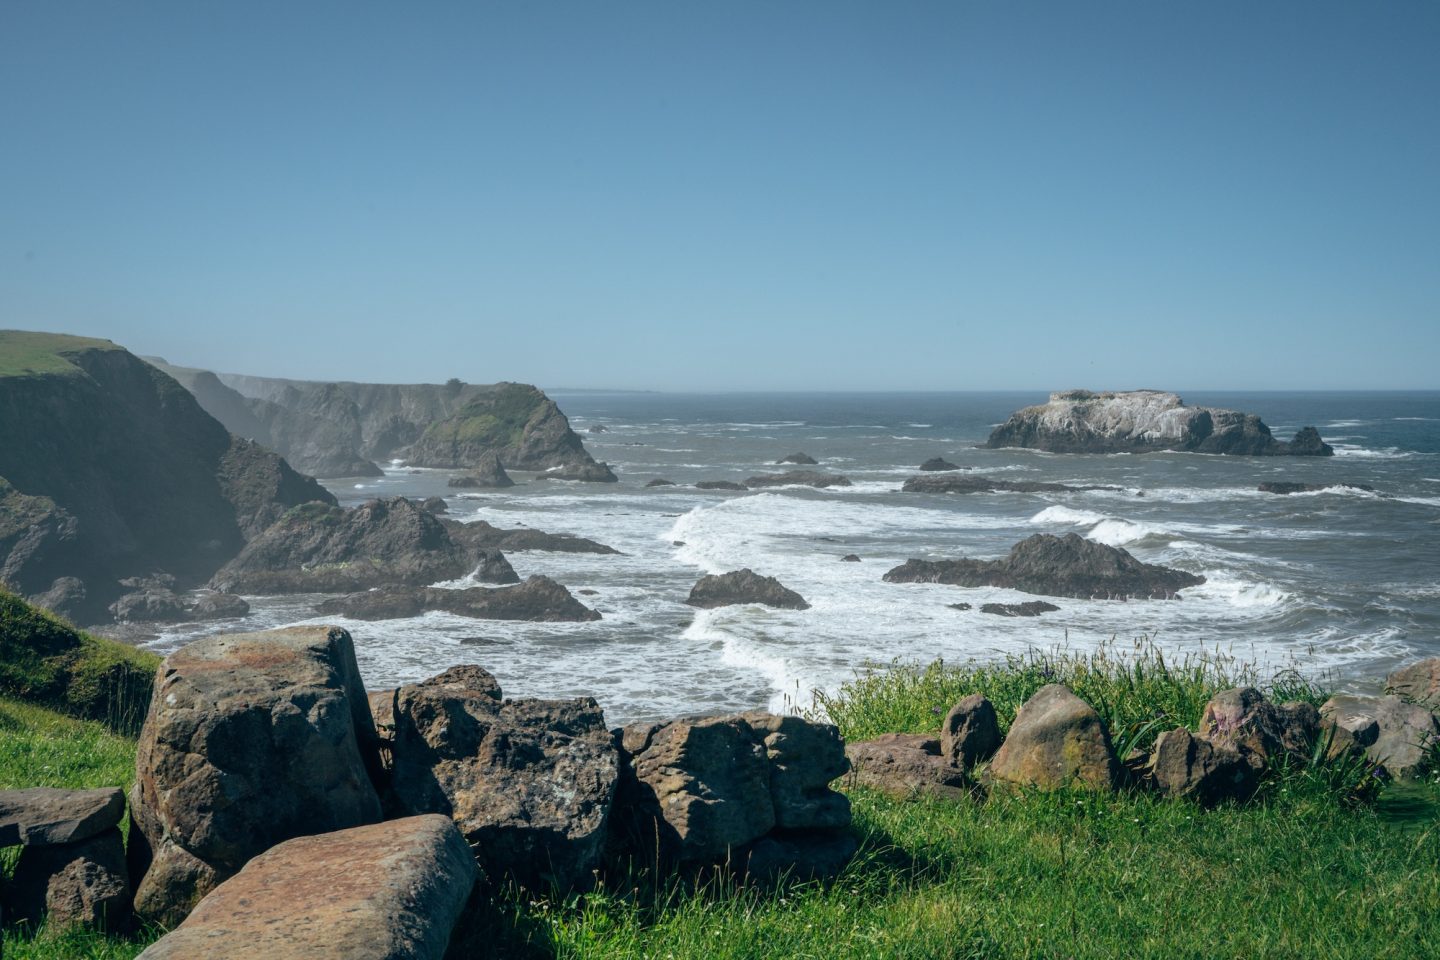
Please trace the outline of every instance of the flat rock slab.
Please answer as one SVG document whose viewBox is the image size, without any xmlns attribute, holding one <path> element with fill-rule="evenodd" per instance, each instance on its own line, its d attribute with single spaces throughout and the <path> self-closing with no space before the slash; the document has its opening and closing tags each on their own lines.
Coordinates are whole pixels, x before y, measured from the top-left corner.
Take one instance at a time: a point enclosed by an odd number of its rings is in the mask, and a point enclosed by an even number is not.
<svg viewBox="0 0 1440 960">
<path fill-rule="evenodd" d="M 0 846 L 27 845 L 49 845 L 77 843 L 117 826 L 125 808 L 123 791 L 117 787 L 86 790 L 70 790 L 46 788 L 0 791 Z"/>
<path fill-rule="evenodd" d="M 261 855 L 207 896 L 182 924 L 142 953 L 143 960 L 241 960 L 441 960 L 479 872 L 465 842 L 448 816 L 426 815 L 289 840 Z"/>
<path fill-rule="evenodd" d="M 891 733 L 869 740 L 849 743 L 844 750 L 852 765 L 847 783 L 867 787 L 897 798 L 904 798 L 916 795 L 928 795 L 953 799 L 965 799 L 971 795 L 971 782 L 965 771 L 941 754 L 941 741 L 931 736 Z"/>
</svg>

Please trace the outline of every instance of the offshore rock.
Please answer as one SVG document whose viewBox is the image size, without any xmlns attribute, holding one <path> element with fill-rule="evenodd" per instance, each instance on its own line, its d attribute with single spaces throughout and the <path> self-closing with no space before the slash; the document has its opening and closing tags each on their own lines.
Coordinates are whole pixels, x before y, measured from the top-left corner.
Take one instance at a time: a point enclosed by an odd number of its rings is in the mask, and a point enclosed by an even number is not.
<svg viewBox="0 0 1440 960">
<path fill-rule="evenodd" d="M 777 465 L 791 464 L 802 465 L 815 465 L 819 462 L 809 455 L 803 452 L 796 452 L 780 459 L 776 461 Z"/>
<path fill-rule="evenodd" d="M 588 462 L 574 463 L 548 469 L 543 473 L 537 476 L 535 480 L 544 480 L 548 479 L 587 482 L 600 482 L 611 483 L 618 482 L 618 479 L 607 463 L 590 461 Z"/>
<path fill-rule="evenodd" d="M 1178 394 L 1151 390 L 1095 393 L 1084 389 L 1051 393 L 1048 403 L 1019 410 L 992 432 L 985 445 L 990 448 L 1023 447 L 1061 453 L 1136 453 L 1165 450 L 1215 454 L 1329 456 L 1334 452 L 1311 426 L 1300 430 L 1290 444 L 1275 439 L 1259 416 L 1225 409 L 1185 406 Z"/>
<path fill-rule="evenodd" d="M 601 619 L 601 615 L 577 601 L 564 586 L 545 576 L 535 575 L 518 585 L 494 588 L 475 587 L 462 589 L 392 586 L 325 600 L 316 609 L 320 615 L 338 615 L 353 619 L 370 621 L 411 618 L 433 610 L 480 619 L 544 622 L 587 622 Z"/>
<path fill-rule="evenodd" d="M 1118 781 L 1119 768 L 1105 724 L 1094 709 L 1061 684 L 1051 684 L 1043 687 L 1022 705 L 1004 741 L 989 767 L 989 774 L 997 782 L 1048 790 L 1071 786 L 1100 790 L 1112 789 Z"/>
<path fill-rule="evenodd" d="M 1044 492 L 1070 492 L 1103 489 L 1120 489 L 1115 487 L 1097 486 L 1077 486 L 1037 481 L 1014 481 L 974 475 L 957 476 L 953 475 L 915 476 L 906 480 L 901 487 L 903 492 L 969 494 L 974 493 L 1011 492 L 1031 493 Z"/>
<path fill-rule="evenodd" d="M 451 538 L 476 553 L 502 550 L 511 552 L 540 551 L 575 553 L 618 554 L 616 549 L 589 539 L 566 534 L 552 534 L 531 528 L 500 529 L 484 521 L 462 522 L 445 518 L 443 523 Z"/>
<path fill-rule="evenodd" d="M 448 512 L 448 507 L 443 497 L 437 496 L 430 496 L 419 502 L 420 508 L 426 512 L 437 516 L 442 515 Z"/>
<path fill-rule="evenodd" d="M 506 488 L 514 486 L 514 482 L 505 471 L 497 455 L 491 451 L 483 454 L 464 476 L 452 477 L 447 484 L 453 488 Z"/>
<path fill-rule="evenodd" d="M 1368 492 L 1375 492 L 1375 488 L 1366 484 L 1332 483 L 1327 484 L 1277 481 L 1261 482 L 1256 489 L 1261 492 L 1283 495 L 1288 495 L 1297 493 L 1316 492 L 1333 489 L 1353 489 Z"/>
<path fill-rule="evenodd" d="M 744 481 L 748 488 L 757 488 L 793 485 L 800 485 L 818 488 L 825 488 L 834 486 L 847 487 L 852 485 L 848 477 L 816 471 L 797 470 L 784 473 L 753 476 Z"/>
<path fill-rule="evenodd" d="M 694 485 L 696 489 L 708 490 L 744 491 L 750 489 L 743 484 L 730 481 L 718 480 L 720 481 L 702 481 L 698 482 Z"/>
<path fill-rule="evenodd" d="M 250 611 L 250 604 L 238 595 L 213 591 L 204 591 L 189 609 L 188 613 L 191 618 L 197 620 L 231 619 L 246 617 Z"/>
<path fill-rule="evenodd" d="M 719 575 L 706 575 L 694 585 L 686 601 L 688 605 L 709 609 L 731 605 L 752 603 L 787 609 L 806 610 L 810 606 L 798 593 L 783 586 L 776 578 L 758 575 L 746 568 Z"/>
<path fill-rule="evenodd" d="M 886 583 L 937 583 L 970 587 L 1002 587 L 1034 594 L 1083 599 L 1179 599 L 1178 590 L 1205 583 L 1205 577 L 1162 566 L 1143 563 L 1124 550 L 1085 539 L 1074 533 L 1059 537 L 1047 534 L 1036 534 L 1017 544 L 1006 558 L 988 561 L 968 559 L 942 561 L 910 560 L 883 575 Z"/>
<path fill-rule="evenodd" d="M 935 457 L 927 460 L 921 464 L 918 469 L 927 472 L 933 472 L 954 471 L 967 468 L 963 468 L 940 457 Z"/>
<path fill-rule="evenodd" d="M 1045 613 L 1059 611 L 1059 607 L 1043 601 L 1029 601 L 1015 604 L 995 603 L 985 603 L 981 605 L 980 612 L 988 614 L 1009 617 L 1035 617 Z"/>
<path fill-rule="evenodd" d="M 668 486 L 676 486 L 675 482 L 661 478 L 655 478 L 645 484 L 646 488 Z"/>
</svg>

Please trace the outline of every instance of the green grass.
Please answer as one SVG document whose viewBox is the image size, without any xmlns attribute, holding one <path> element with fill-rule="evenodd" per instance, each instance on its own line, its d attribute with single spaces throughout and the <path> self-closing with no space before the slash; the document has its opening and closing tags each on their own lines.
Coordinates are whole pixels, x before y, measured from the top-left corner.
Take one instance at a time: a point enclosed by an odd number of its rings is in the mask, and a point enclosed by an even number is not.
<svg viewBox="0 0 1440 960">
<path fill-rule="evenodd" d="M 44 375 L 48 374 L 77 375 L 82 371 L 63 354 L 84 350 L 113 350 L 122 349 L 110 341 L 59 334 L 10 330 L 0 330 L 0 377 Z"/>
<path fill-rule="evenodd" d="M 493 389 L 470 400 L 452 416 L 430 425 L 425 432 L 425 440 L 499 447 L 518 445 L 523 438 L 525 426 L 545 399 L 544 394 L 532 386 L 503 382 Z"/>
</svg>

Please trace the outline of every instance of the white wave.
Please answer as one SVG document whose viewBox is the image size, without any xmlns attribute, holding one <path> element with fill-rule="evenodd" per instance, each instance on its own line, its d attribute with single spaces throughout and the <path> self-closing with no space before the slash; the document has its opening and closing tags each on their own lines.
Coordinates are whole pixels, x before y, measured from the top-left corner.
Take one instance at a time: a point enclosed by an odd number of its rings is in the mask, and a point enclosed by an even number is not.
<svg viewBox="0 0 1440 960">
<path fill-rule="evenodd" d="M 1044 509 L 1030 518 L 1028 522 L 1032 524 L 1061 523 L 1080 525 L 1096 524 L 1108 519 L 1102 514 L 1085 510 L 1079 510 L 1066 506 L 1056 505 Z"/>
<path fill-rule="evenodd" d="M 904 425 L 908 427 L 919 428 L 930 428 L 934 425 L 927 423 L 907 423 Z"/>
<path fill-rule="evenodd" d="M 1202 572 L 1207 578 L 1207 582 L 1199 587 L 1193 587 L 1185 592 L 1186 602 L 1203 599 L 1220 601 L 1232 608 L 1242 609 L 1273 608 L 1283 604 L 1291 598 L 1288 593 L 1268 583 L 1241 579 L 1220 571 L 1206 570 Z"/>
<path fill-rule="evenodd" d="M 1340 443 L 1332 445 L 1334 449 L 1334 455 L 1339 458 L 1390 460 L 1408 459 L 1417 455 L 1414 451 L 1403 451 L 1396 447 L 1387 447 L 1379 449 L 1361 447 L 1349 444 Z"/>
<path fill-rule="evenodd" d="M 1395 497 L 1395 499 L 1403 502 L 1427 506 L 1440 507 L 1440 497 Z"/>
<path fill-rule="evenodd" d="M 1032 524 L 1062 523 L 1088 528 L 1085 534 L 1087 538 L 1110 546 L 1121 547 L 1147 539 L 1175 539 L 1168 531 L 1145 523 L 1110 517 L 1098 513 L 1058 505 L 1046 508 L 1030 518 L 1028 522 Z"/>
<path fill-rule="evenodd" d="M 1361 426 L 1371 421 L 1365 420 L 1336 420 L 1324 425 L 1327 428 L 1347 428 Z"/>
<path fill-rule="evenodd" d="M 1418 417 L 1395 417 L 1394 420 L 1399 421 L 1412 421 L 1435 422 L 1440 422 L 1440 418 Z"/>
</svg>

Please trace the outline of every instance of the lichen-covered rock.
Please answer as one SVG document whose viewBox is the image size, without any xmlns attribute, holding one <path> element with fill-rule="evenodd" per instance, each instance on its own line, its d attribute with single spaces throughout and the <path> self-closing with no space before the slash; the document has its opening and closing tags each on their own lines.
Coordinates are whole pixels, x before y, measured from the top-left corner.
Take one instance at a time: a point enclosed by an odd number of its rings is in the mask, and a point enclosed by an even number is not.
<svg viewBox="0 0 1440 960">
<path fill-rule="evenodd" d="M 759 575 L 747 568 L 719 575 L 708 575 L 700 579 L 692 589 L 686 601 L 689 605 L 709 609 L 730 605 L 752 603 L 787 609 L 806 610 L 810 606 L 798 593 L 783 586 L 776 578 Z"/>
<path fill-rule="evenodd" d="M 447 817 L 430 814 L 289 840 L 258 856 L 204 899 L 183 923 L 140 954 L 146 960 L 252 960 L 442 960 L 477 877 L 476 865 L 464 840 Z"/>
<path fill-rule="evenodd" d="M 44 917 L 50 930 L 61 930 L 76 924 L 112 932 L 128 925 L 131 913 L 131 889 L 120 830 L 113 827 L 77 842 L 55 845 L 26 845 L 17 862 L 13 876 L 4 887 L 4 913 L 7 921 L 26 921 L 36 926 Z"/>
<path fill-rule="evenodd" d="M 131 794 L 132 850 L 143 875 L 136 888 L 136 909 L 142 916 L 171 926 L 180 921 L 199 899 L 256 855 L 286 839 L 374 822 L 381 814 L 373 780 L 381 776 L 377 740 L 349 634 L 335 627 L 295 627 L 262 633 L 222 635 L 197 641 L 171 654 L 161 666 L 137 751 L 136 782 Z"/>
<path fill-rule="evenodd" d="M 941 755 L 959 769 L 968 770 L 976 764 L 991 758 L 999 747 L 1002 741 L 997 715 L 991 702 L 982 694 L 972 694 L 957 702 L 948 712 L 941 725 L 940 747 Z"/>
<path fill-rule="evenodd" d="M 965 770 L 951 762 L 942 752 L 940 740 L 931 736 L 890 733 L 870 740 L 847 743 L 845 750 L 852 767 L 845 781 L 851 786 L 860 785 L 901 799 L 919 795 L 928 795 L 953 799 L 964 799 L 972 795 L 973 785 Z"/>
<path fill-rule="evenodd" d="M 1385 692 L 1422 705 L 1433 711 L 1440 711 L 1440 657 L 1432 657 L 1397 669 L 1387 676 Z"/>
<path fill-rule="evenodd" d="M 1096 711 L 1063 685 L 1051 684 L 1043 687 L 1022 705 L 1005 739 L 989 767 L 989 774 L 997 782 L 1048 790 L 1071 786 L 1093 789 L 1112 789 L 1117 783 L 1119 768 L 1105 724 Z"/>
<path fill-rule="evenodd" d="M 1330 698 L 1319 710 L 1323 722 L 1349 732 L 1356 746 L 1363 748 L 1366 756 L 1396 778 L 1413 778 L 1425 772 L 1434 755 L 1435 746 L 1440 743 L 1440 720 L 1423 705 L 1404 701 L 1394 696 L 1372 697 L 1341 695 Z M 1369 728 L 1371 721 L 1376 726 L 1373 734 Z"/>
<path fill-rule="evenodd" d="M 512 877 L 526 886 L 568 888 L 586 885 L 602 853 L 618 776 L 618 753 L 595 700 L 502 700 L 495 678 L 476 666 L 451 669 L 429 681 L 402 686 L 395 695 L 392 790 L 399 808 L 404 814 L 445 813 L 453 819 L 488 874 Z"/>
<path fill-rule="evenodd" d="M 1159 734 L 1149 758 L 1148 774 L 1155 785 L 1162 793 L 1172 797 L 1192 797 L 1204 805 L 1212 805 L 1227 799 L 1244 799 L 1253 793 L 1258 782 L 1258 770 L 1232 745 L 1218 745 L 1196 736 L 1187 729 L 1180 728 Z"/>
</svg>

